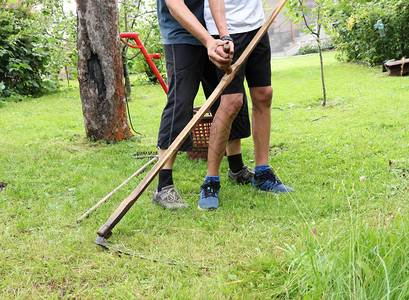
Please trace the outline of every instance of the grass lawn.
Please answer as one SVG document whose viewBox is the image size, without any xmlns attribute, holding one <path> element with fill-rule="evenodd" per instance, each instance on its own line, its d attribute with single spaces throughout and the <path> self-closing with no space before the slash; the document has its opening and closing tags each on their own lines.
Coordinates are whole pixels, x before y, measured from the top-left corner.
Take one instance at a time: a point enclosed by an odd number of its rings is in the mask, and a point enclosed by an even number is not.
<svg viewBox="0 0 409 300">
<path fill-rule="evenodd" d="M 120 143 L 91 142 L 86 139 L 78 87 L 72 86 L 56 93 L 22 102 L 0 103 L 0 181 L 9 184 L 0 193 L 0 298 L 36 299 L 40 298 L 115 299 L 145 298 L 202 299 L 230 298 L 235 299 L 409 299 L 408 191 L 409 187 L 409 77 L 389 77 L 379 69 L 338 62 L 334 53 L 324 53 L 328 106 L 323 107 L 318 55 L 272 60 L 274 96 L 273 101 L 270 163 L 284 183 L 297 191 L 287 195 L 268 194 L 228 182 L 226 158 L 221 165 L 221 207 L 215 212 L 202 212 L 196 209 L 199 189 L 206 172 L 206 162 L 188 160 L 185 154 L 179 154 L 174 172 L 175 183 L 191 208 L 180 211 L 166 211 L 151 203 L 155 180 L 116 227 L 109 242 L 122 250 L 132 253 L 132 257 L 104 250 L 94 244 L 97 231 L 146 173 L 140 175 L 78 225 L 76 219 L 148 161 L 134 158 L 135 154 L 155 150 L 157 131 L 166 96 L 159 85 L 134 85 L 130 108 L 133 126 L 141 135 Z M 254 167 L 252 138 L 243 141 L 244 162 Z M 204 99 L 201 92 L 195 103 L 200 106 Z"/>
</svg>

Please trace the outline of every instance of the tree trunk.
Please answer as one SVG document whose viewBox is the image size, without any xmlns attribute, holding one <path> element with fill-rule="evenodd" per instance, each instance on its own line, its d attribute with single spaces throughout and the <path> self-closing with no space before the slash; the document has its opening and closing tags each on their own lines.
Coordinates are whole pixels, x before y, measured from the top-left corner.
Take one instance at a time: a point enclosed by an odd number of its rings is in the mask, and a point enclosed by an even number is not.
<svg viewBox="0 0 409 300">
<path fill-rule="evenodd" d="M 323 59 L 321 43 L 320 42 L 322 41 L 318 40 L 318 45 L 320 61 L 321 75 L 322 86 L 323 92 L 323 99 L 322 106 L 326 106 L 327 99 L 325 83 L 324 72 L 324 68 Z"/>
<path fill-rule="evenodd" d="M 77 40 L 78 52 L 78 76 L 84 120 L 87 137 L 98 140 L 103 139 L 109 141 L 119 141 L 125 138 L 132 136 L 127 119 L 124 91 L 122 58 L 120 51 L 119 28 L 118 21 L 117 0 L 82 0 L 77 2 L 77 18 L 78 36 Z"/>
<path fill-rule="evenodd" d="M 323 99 L 322 106 L 325 107 L 327 102 L 327 97 L 325 83 L 324 70 L 323 55 L 323 51 L 321 45 L 321 39 L 320 35 L 321 29 L 322 28 L 320 22 L 321 10 L 321 6 L 318 6 L 317 19 L 317 28 L 316 37 L 319 53 L 320 61 L 321 77 L 323 93 Z M 318 5 L 322 4 L 323 3 L 319 3 Z"/>
<path fill-rule="evenodd" d="M 127 98 L 129 98 L 131 94 L 132 90 L 131 89 L 131 83 L 128 71 L 127 70 L 127 62 L 128 60 L 126 56 L 126 51 L 123 47 L 123 51 L 125 51 L 122 56 L 123 60 L 125 83 L 125 94 Z"/>
</svg>

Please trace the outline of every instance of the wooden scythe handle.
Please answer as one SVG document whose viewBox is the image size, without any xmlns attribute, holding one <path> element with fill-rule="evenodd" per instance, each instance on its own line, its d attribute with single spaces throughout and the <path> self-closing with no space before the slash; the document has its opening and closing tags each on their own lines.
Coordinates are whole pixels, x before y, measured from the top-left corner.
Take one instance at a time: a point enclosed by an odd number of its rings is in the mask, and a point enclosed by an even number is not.
<svg viewBox="0 0 409 300">
<path fill-rule="evenodd" d="M 176 154 L 179 148 L 187 138 L 194 128 L 200 121 L 213 104 L 220 96 L 223 91 L 232 80 L 241 66 L 247 59 L 256 46 L 267 31 L 282 8 L 285 4 L 287 0 L 281 0 L 274 10 L 249 44 L 245 50 L 232 67 L 232 72 L 223 76 L 220 82 L 213 92 L 194 116 L 158 161 L 130 195 L 124 200 L 107 221 L 98 231 L 97 234 L 101 237 L 108 238 L 112 235 L 112 230 L 115 226 L 122 218 L 146 189 L 166 163 Z"/>
</svg>

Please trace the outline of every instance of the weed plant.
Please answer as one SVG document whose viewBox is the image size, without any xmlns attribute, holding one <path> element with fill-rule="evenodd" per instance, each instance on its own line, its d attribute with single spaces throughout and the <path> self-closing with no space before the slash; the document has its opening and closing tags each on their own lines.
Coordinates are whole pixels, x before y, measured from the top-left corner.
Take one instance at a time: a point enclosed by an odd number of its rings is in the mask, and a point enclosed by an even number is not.
<svg viewBox="0 0 409 300">
<path fill-rule="evenodd" d="M 325 53 L 325 67 L 329 99 L 327 107 L 321 107 L 319 59 L 317 55 L 272 60 L 274 96 L 273 100 L 270 163 L 283 182 L 295 189 L 295 193 L 284 195 L 267 194 L 228 181 L 226 158 L 221 165 L 221 206 L 217 211 L 203 212 L 196 209 L 200 187 L 206 172 L 206 162 L 189 160 L 185 154 L 178 154 L 173 179 L 191 208 L 179 211 L 164 210 L 151 203 L 155 180 L 115 228 L 109 243 L 133 256 L 107 251 L 94 244 L 97 231 L 140 181 L 146 172 L 127 184 L 81 223 L 77 224 L 76 219 L 148 161 L 134 158 L 136 154 L 155 150 L 157 131 L 166 96 L 159 85 L 134 86 L 129 106 L 134 127 L 141 134 L 121 143 L 90 142 L 85 136 L 80 97 L 76 87 L 27 101 L 4 103 L 0 109 L 0 181 L 8 184 L 0 193 L 0 299 L 39 299 L 43 298 L 110 299 L 172 298 L 183 299 L 409 299 L 408 233 L 409 141 L 408 131 L 409 109 L 409 82 L 407 77 L 389 77 L 379 69 L 337 62 L 333 53 Z M 244 162 L 254 168 L 253 142 L 247 138 L 242 144 Z M 195 105 L 202 105 L 204 98 L 200 91 Z"/>
</svg>

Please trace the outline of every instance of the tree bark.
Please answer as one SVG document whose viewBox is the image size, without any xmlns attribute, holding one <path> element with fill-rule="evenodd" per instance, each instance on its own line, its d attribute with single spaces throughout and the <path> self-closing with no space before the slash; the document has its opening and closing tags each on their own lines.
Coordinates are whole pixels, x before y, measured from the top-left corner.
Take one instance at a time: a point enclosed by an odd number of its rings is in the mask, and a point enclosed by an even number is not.
<svg viewBox="0 0 409 300">
<path fill-rule="evenodd" d="M 125 138 L 132 136 L 127 119 L 123 77 L 123 68 L 120 50 L 119 29 L 118 21 L 117 0 L 82 0 L 77 2 L 77 18 L 78 36 L 77 40 L 78 54 L 78 76 L 84 120 L 87 137 L 96 140 L 119 141 Z"/>
</svg>

